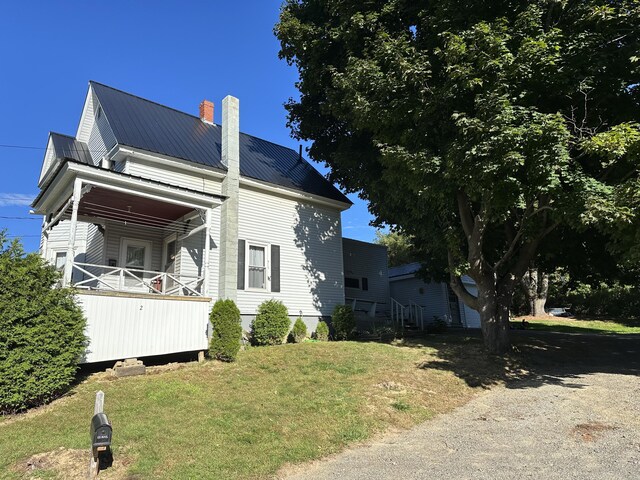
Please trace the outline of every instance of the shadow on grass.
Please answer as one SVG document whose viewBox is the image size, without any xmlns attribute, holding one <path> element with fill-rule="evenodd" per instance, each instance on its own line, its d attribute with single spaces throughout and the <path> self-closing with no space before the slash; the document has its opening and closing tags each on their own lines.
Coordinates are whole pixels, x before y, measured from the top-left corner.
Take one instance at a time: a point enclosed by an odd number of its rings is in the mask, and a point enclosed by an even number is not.
<svg viewBox="0 0 640 480">
<path fill-rule="evenodd" d="M 525 331 L 512 331 L 513 351 L 506 356 L 491 356 L 484 352 L 480 333 L 458 333 L 429 336 L 424 339 L 410 339 L 403 342 L 403 346 L 433 347 L 435 358 L 419 364 L 417 368 L 434 369 L 452 372 L 470 386 L 487 388 L 502 383 L 508 388 L 534 388 L 547 384 L 561 385 L 570 388 L 583 388 L 580 376 L 592 373 L 610 373 L 636 376 L 640 374 L 640 335 L 587 335 Z"/>
<path fill-rule="evenodd" d="M 566 325 L 555 323 L 550 325 L 534 322 L 530 322 L 526 325 L 528 330 L 553 332 L 574 333 L 588 333 L 601 334 L 605 335 L 615 333 L 615 332 L 595 328 L 591 328 L 584 326 Z M 520 326 L 520 322 L 511 322 L 512 326 L 517 329 Z"/>
</svg>

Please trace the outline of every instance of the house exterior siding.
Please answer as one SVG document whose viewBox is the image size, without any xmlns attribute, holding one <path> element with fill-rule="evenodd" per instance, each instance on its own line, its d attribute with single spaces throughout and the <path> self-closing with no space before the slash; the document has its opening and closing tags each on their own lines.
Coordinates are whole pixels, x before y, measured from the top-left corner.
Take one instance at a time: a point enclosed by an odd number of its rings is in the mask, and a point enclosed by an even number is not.
<svg viewBox="0 0 640 480">
<path fill-rule="evenodd" d="M 153 298 L 149 296 L 129 297 L 91 294 L 79 291 L 78 298 L 88 320 L 86 333 L 90 340 L 84 361 L 84 364 L 119 359 L 141 357 L 207 349 L 207 317 L 209 306 L 208 301 L 178 300 L 159 297 Z"/>
<path fill-rule="evenodd" d="M 191 173 L 182 169 L 165 164 L 153 164 L 152 162 L 129 158 L 126 162 L 125 173 L 163 182 L 182 187 L 210 194 L 221 194 L 221 181 L 204 174 L 199 175 L 195 172 Z"/>
<path fill-rule="evenodd" d="M 429 322 L 433 321 L 435 317 L 441 318 L 449 314 L 449 308 L 446 285 L 442 283 L 430 282 L 425 282 L 421 279 L 413 277 L 390 281 L 391 297 L 403 305 L 407 306 L 412 302 L 423 307 L 424 318 L 425 322 Z"/>
<path fill-rule="evenodd" d="M 254 189 L 241 186 L 240 190 L 238 239 L 265 246 L 280 245 L 280 292 L 271 292 L 269 287 L 264 291 L 251 291 L 247 288 L 238 291 L 238 305 L 242 313 L 245 329 L 260 303 L 271 298 L 281 300 L 287 307 L 291 316 L 303 315 L 311 328 L 315 328 L 314 318 L 330 316 L 335 305 L 344 303 L 341 226 L 340 210 L 333 209 L 261 192 Z M 270 254 L 266 253 L 267 264 L 270 260 Z"/>
<path fill-rule="evenodd" d="M 347 303 L 354 299 L 377 303 L 377 312 L 388 312 L 390 304 L 389 296 L 388 259 L 386 246 L 378 245 L 359 241 L 343 237 L 343 252 L 344 274 L 345 278 L 358 279 L 359 288 L 350 288 L 345 284 L 345 295 Z M 367 291 L 363 287 L 363 279 L 366 279 L 367 287 Z M 367 308 L 366 304 L 359 307 Z"/>
<path fill-rule="evenodd" d="M 103 156 L 107 154 L 116 144 L 116 139 L 109 125 L 105 115 L 101 113 L 100 118 L 96 118 L 91 128 L 91 132 L 87 143 L 89 148 L 90 154 L 95 165 L 99 165 Z"/>
</svg>

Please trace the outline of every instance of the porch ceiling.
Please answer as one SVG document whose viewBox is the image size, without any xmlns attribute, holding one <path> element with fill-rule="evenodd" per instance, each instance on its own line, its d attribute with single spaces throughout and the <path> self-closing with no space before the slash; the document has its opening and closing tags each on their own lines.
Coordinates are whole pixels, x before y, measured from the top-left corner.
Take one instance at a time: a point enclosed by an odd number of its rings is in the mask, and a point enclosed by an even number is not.
<svg viewBox="0 0 640 480">
<path fill-rule="evenodd" d="M 99 187 L 93 187 L 90 191 L 84 194 L 80 202 L 78 211 L 79 215 L 124 221 L 141 225 L 163 227 L 168 225 L 183 216 L 193 211 L 192 208 L 130 194 L 120 192 Z"/>
</svg>

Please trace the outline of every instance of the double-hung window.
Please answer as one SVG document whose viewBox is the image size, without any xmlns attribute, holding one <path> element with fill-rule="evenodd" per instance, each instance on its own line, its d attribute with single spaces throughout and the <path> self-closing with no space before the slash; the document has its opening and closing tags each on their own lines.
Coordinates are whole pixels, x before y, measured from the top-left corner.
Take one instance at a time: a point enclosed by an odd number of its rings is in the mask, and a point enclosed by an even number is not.
<svg viewBox="0 0 640 480">
<path fill-rule="evenodd" d="M 248 253 L 248 288 L 253 289 L 266 289 L 267 272 L 266 263 L 266 247 L 262 246 L 249 244 Z"/>
</svg>

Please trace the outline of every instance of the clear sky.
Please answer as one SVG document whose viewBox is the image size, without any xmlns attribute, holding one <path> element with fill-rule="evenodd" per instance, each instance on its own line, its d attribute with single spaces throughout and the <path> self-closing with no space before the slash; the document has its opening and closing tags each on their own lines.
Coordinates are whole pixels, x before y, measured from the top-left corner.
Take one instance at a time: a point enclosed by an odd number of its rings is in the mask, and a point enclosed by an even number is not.
<svg viewBox="0 0 640 480">
<path fill-rule="evenodd" d="M 9 235 L 21 236 L 28 252 L 38 248 L 41 216 L 33 220 L 11 219 L 3 217 L 28 217 L 30 200 L 38 193 L 37 184 L 49 130 L 75 135 L 89 80 L 94 80 L 196 115 L 200 101 L 206 97 L 215 103 L 215 122 L 220 123 L 220 100 L 229 93 L 240 99 L 241 131 L 297 149 L 299 144 L 289 136 L 283 102 L 297 95 L 294 84 L 298 76 L 295 68 L 278 59 L 279 45 L 272 32 L 279 14 L 280 0 L 210 1 L 191 2 L 165 1 L 86 1 L 4 1 L 0 7 L 0 144 L 36 147 L 25 149 L 0 147 L 0 160 L 4 168 L 0 183 L 0 228 L 7 228 Z M 354 206 L 343 214 L 343 236 L 371 241 L 375 230 L 368 225 L 371 218 L 364 202 L 351 195 Z M 324 174 L 325 166 L 314 164 Z"/>
</svg>

